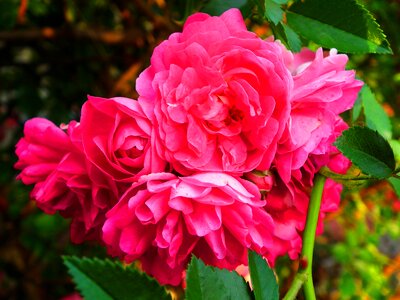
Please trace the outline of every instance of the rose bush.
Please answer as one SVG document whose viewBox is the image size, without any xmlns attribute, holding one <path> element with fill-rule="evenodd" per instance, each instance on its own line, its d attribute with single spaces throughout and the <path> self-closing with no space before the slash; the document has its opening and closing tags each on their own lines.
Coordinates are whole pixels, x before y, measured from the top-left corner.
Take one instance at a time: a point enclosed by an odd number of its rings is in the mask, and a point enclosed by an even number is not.
<svg viewBox="0 0 400 300">
<path fill-rule="evenodd" d="M 60 212 L 63 216 L 72 218 L 71 233 L 74 242 L 95 238 L 106 244 L 109 253 L 127 262 L 139 260 L 144 271 L 153 276 L 162 284 L 180 285 L 191 253 L 200 258 L 207 264 L 232 270 L 247 262 L 247 251 L 251 248 L 273 264 L 278 256 L 288 254 L 293 260 L 301 251 L 302 239 L 314 176 L 324 165 L 339 173 L 345 173 L 350 164 L 332 144 L 347 126 L 339 114 L 351 108 L 363 83 L 355 79 L 354 71 L 344 70 L 348 57 L 331 50 L 327 55 L 320 49 L 315 53 L 305 49 L 294 55 L 278 41 L 261 39 L 247 30 L 239 10 L 232 8 L 217 18 L 199 12 L 188 18 L 181 33 L 174 33 L 154 50 L 150 65 L 137 79 L 138 100 L 117 97 L 109 99 L 90 96 L 83 106 L 80 122 L 70 122 L 66 131 L 43 119 L 34 119 L 26 123 L 25 134 L 17 146 L 19 177 L 25 184 L 35 184 L 32 195 L 39 207 L 48 213 Z M 328 179 L 321 207 L 318 232 L 322 232 L 322 220 L 326 212 L 337 210 L 342 186 Z"/>
</svg>

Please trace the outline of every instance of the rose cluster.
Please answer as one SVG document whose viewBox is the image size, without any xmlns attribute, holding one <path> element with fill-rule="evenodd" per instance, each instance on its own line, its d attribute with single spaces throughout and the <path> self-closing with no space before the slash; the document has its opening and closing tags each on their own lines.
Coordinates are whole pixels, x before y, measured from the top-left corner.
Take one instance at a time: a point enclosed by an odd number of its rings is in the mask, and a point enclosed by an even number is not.
<svg viewBox="0 0 400 300">
<path fill-rule="evenodd" d="M 287 254 L 295 259 L 301 251 L 302 237 L 314 176 L 323 165 L 337 172 L 346 172 L 350 162 L 333 147 L 333 142 L 347 126 L 339 114 L 351 108 L 362 85 L 355 77 L 355 71 L 344 70 L 348 57 L 333 50 L 328 53 L 306 50 L 293 54 L 278 41 L 261 39 L 247 29 L 239 11 L 232 8 L 217 18 L 198 12 L 187 19 L 182 32 L 174 33 L 154 50 L 150 66 L 137 78 L 138 99 L 118 98 L 107 99 L 89 96 L 82 108 L 80 121 L 58 127 L 42 117 L 26 121 L 23 137 L 16 146 L 18 177 L 25 184 L 34 184 L 31 196 L 42 210 L 71 218 L 71 240 L 77 242 L 92 239 L 105 245 L 110 255 L 117 256 L 126 262 L 139 261 L 142 269 L 163 284 L 180 285 L 185 269 L 192 254 L 200 258 L 207 264 L 232 270 L 247 262 L 247 252 L 249 248 L 263 255 L 272 265 L 278 256 Z M 328 179 L 325 189 L 320 215 L 319 233 L 323 230 L 321 221 L 325 213 L 337 209 L 342 186 Z"/>
</svg>

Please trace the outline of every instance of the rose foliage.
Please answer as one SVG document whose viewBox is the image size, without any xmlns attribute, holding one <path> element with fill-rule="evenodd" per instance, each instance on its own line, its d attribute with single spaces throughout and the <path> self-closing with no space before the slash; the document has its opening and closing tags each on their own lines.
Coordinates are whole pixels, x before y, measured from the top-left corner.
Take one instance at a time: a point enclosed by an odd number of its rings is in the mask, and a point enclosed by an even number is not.
<svg viewBox="0 0 400 300">
<path fill-rule="evenodd" d="M 71 239 L 76 242 L 93 239 L 107 247 L 109 254 L 129 263 L 138 260 L 143 270 L 163 284 L 180 285 L 192 254 L 202 259 L 206 264 L 232 270 L 247 263 L 247 250 L 251 249 L 261 255 L 272 265 L 277 257 L 288 254 L 294 260 L 300 253 L 310 194 L 315 174 L 325 165 L 338 173 L 346 172 L 350 163 L 332 144 L 347 126 L 339 115 L 353 106 L 362 83 L 355 79 L 355 71 L 345 69 L 347 57 L 333 49 L 325 54 L 321 48 L 314 52 L 306 49 L 296 54 L 290 52 L 278 41 L 261 39 L 247 29 L 239 10 L 232 8 L 217 18 L 199 12 L 188 18 L 181 32 L 174 33 L 154 50 L 150 66 L 137 78 L 138 99 L 89 97 L 82 109 L 80 121 L 58 127 L 42 117 L 26 121 L 24 135 L 15 148 L 19 159 L 15 166 L 21 171 L 18 177 L 26 184 L 34 184 L 31 197 L 46 214 L 58 212 L 71 220 Z M 322 220 L 325 214 L 338 208 L 342 186 L 328 179 L 323 196 L 318 232 L 322 232 Z"/>
</svg>

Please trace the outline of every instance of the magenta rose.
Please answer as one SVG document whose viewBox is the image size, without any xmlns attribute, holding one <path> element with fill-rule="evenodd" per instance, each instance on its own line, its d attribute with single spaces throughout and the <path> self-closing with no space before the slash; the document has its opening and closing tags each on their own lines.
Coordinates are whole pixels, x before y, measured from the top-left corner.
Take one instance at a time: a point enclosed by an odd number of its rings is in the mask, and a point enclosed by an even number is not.
<svg viewBox="0 0 400 300">
<path fill-rule="evenodd" d="M 238 9 L 230 9 L 219 17 L 212 17 L 203 13 L 196 13 L 188 18 L 181 33 L 174 33 L 154 50 L 151 60 L 151 66 L 140 75 L 136 84 L 139 95 L 139 99 L 148 115 L 153 117 L 153 121 L 156 128 L 156 145 L 158 154 L 182 174 L 189 174 L 198 171 L 223 171 L 239 174 L 257 169 L 268 170 L 275 154 L 278 141 L 282 134 L 289 116 L 289 98 L 293 84 L 291 76 L 283 61 L 283 50 L 277 43 L 264 41 L 248 30 Z"/>
<path fill-rule="evenodd" d="M 346 127 L 339 114 L 352 107 L 363 84 L 361 81 L 355 79 L 355 72 L 351 70 L 346 70 L 345 67 L 348 59 L 346 55 L 340 54 L 333 48 L 325 57 L 322 49 L 318 49 L 316 53 L 304 48 L 299 54 L 293 54 L 286 50 L 285 61 L 293 76 L 294 86 L 291 101 L 290 121 L 281 139 L 280 139 L 275 163 L 284 182 L 290 180 L 291 171 L 302 167 L 310 154 L 322 155 L 328 152 L 335 139 Z"/>
<path fill-rule="evenodd" d="M 300 253 L 302 248 L 302 232 L 305 226 L 310 198 L 310 193 L 313 187 L 313 180 L 315 175 L 321 166 L 330 162 L 338 171 L 342 172 L 346 170 L 348 165 L 342 164 L 342 160 L 338 159 L 339 153 L 332 153 L 330 156 L 332 160 L 312 155 L 300 169 L 293 171 L 292 176 L 289 182 L 285 182 L 277 175 L 273 187 L 266 197 L 267 204 L 265 207 L 266 211 L 272 216 L 275 226 L 274 235 L 274 245 L 268 258 L 269 264 L 274 264 L 276 258 L 280 256 L 288 254 L 291 259 L 296 259 Z M 335 182 L 331 179 L 327 179 L 324 189 L 319 216 L 317 234 L 323 233 L 323 220 L 327 212 L 335 212 L 338 208 L 342 189 L 342 185 Z"/>
<path fill-rule="evenodd" d="M 271 240 L 274 227 L 271 218 L 263 208 L 265 201 L 260 200 L 260 194 L 256 186 L 248 181 L 222 173 L 209 173 L 205 172 L 185 177 L 178 177 L 169 173 L 157 173 L 144 176 L 127 191 L 115 207 L 107 213 L 107 219 L 103 228 L 103 239 L 107 246 L 110 254 L 117 255 L 129 262 L 138 259 L 144 271 L 153 276 L 162 284 L 180 285 L 183 274 L 192 253 L 208 264 L 232 270 L 242 264 L 247 264 L 247 249 L 252 249 L 265 255 L 273 247 Z"/>
<path fill-rule="evenodd" d="M 20 139 L 16 145 L 16 149 L 15 151 L 18 158 L 18 160 L 14 167 L 22 171 L 16 178 L 19 179 L 25 184 L 35 184 L 39 182 L 43 182 L 56 167 L 62 159 L 73 147 L 70 140 L 65 132 L 50 121 L 43 118 L 34 118 L 27 121 L 24 126 L 24 137 Z"/>
<path fill-rule="evenodd" d="M 106 174 L 117 181 L 133 182 L 139 177 L 144 174 L 164 171 L 165 163 L 159 159 L 152 147 L 153 140 L 151 139 L 153 127 L 151 123 L 144 113 L 139 103 L 135 100 L 121 97 L 108 99 L 89 96 L 82 108 L 81 125 L 83 149 L 86 155 L 89 160 Z"/>
<path fill-rule="evenodd" d="M 35 184 L 31 196 L 39 208 L 50 214 L 58 212 L 63 216 L 72 219 L 71 226 L 71 241 L 78 243 L 89 238 L 99 240 L 101 228 L 104 222 L 106 212 L 117 202 L 119 194 L 118 188 L 114 182 L 86 159 L 82 151 L 81 141 L 78 122 L 71 122 L 68 126 L 68 133 L 47 120 L 40 118 L 34 118 L 25 123 L 24 132 L 25 136 L 19 141 L 16 147 L 16 153 L 19 159 L 14 166 L 22 171 L 17 178 L 22 180 L 26 184 Z"/>
</svg>

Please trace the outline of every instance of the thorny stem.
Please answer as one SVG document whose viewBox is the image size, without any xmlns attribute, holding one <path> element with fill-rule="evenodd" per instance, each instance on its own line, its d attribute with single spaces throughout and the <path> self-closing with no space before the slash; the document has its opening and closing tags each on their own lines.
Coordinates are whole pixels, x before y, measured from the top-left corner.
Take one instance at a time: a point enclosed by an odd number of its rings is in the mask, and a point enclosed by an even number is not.
<svg viewBox="0 0 400 300">
<path fill-rule="evenodd" d="M 301 258 L 298 271 L 289 290 L 283 299 L 286 300 L 294 300 L 303 285 L 304 294 L 306 300 L 314 300 L 316 299 L 312 275 L 312 263 L 315 240 L 315 236 L 318 220 L 321 203 L 322 195 L 324 188 L 326 177 L 318 173 L 314 179 L 314 186 L 311 194 L 305 229 L 303 233 L 303 244 Z"/>
</svg>

